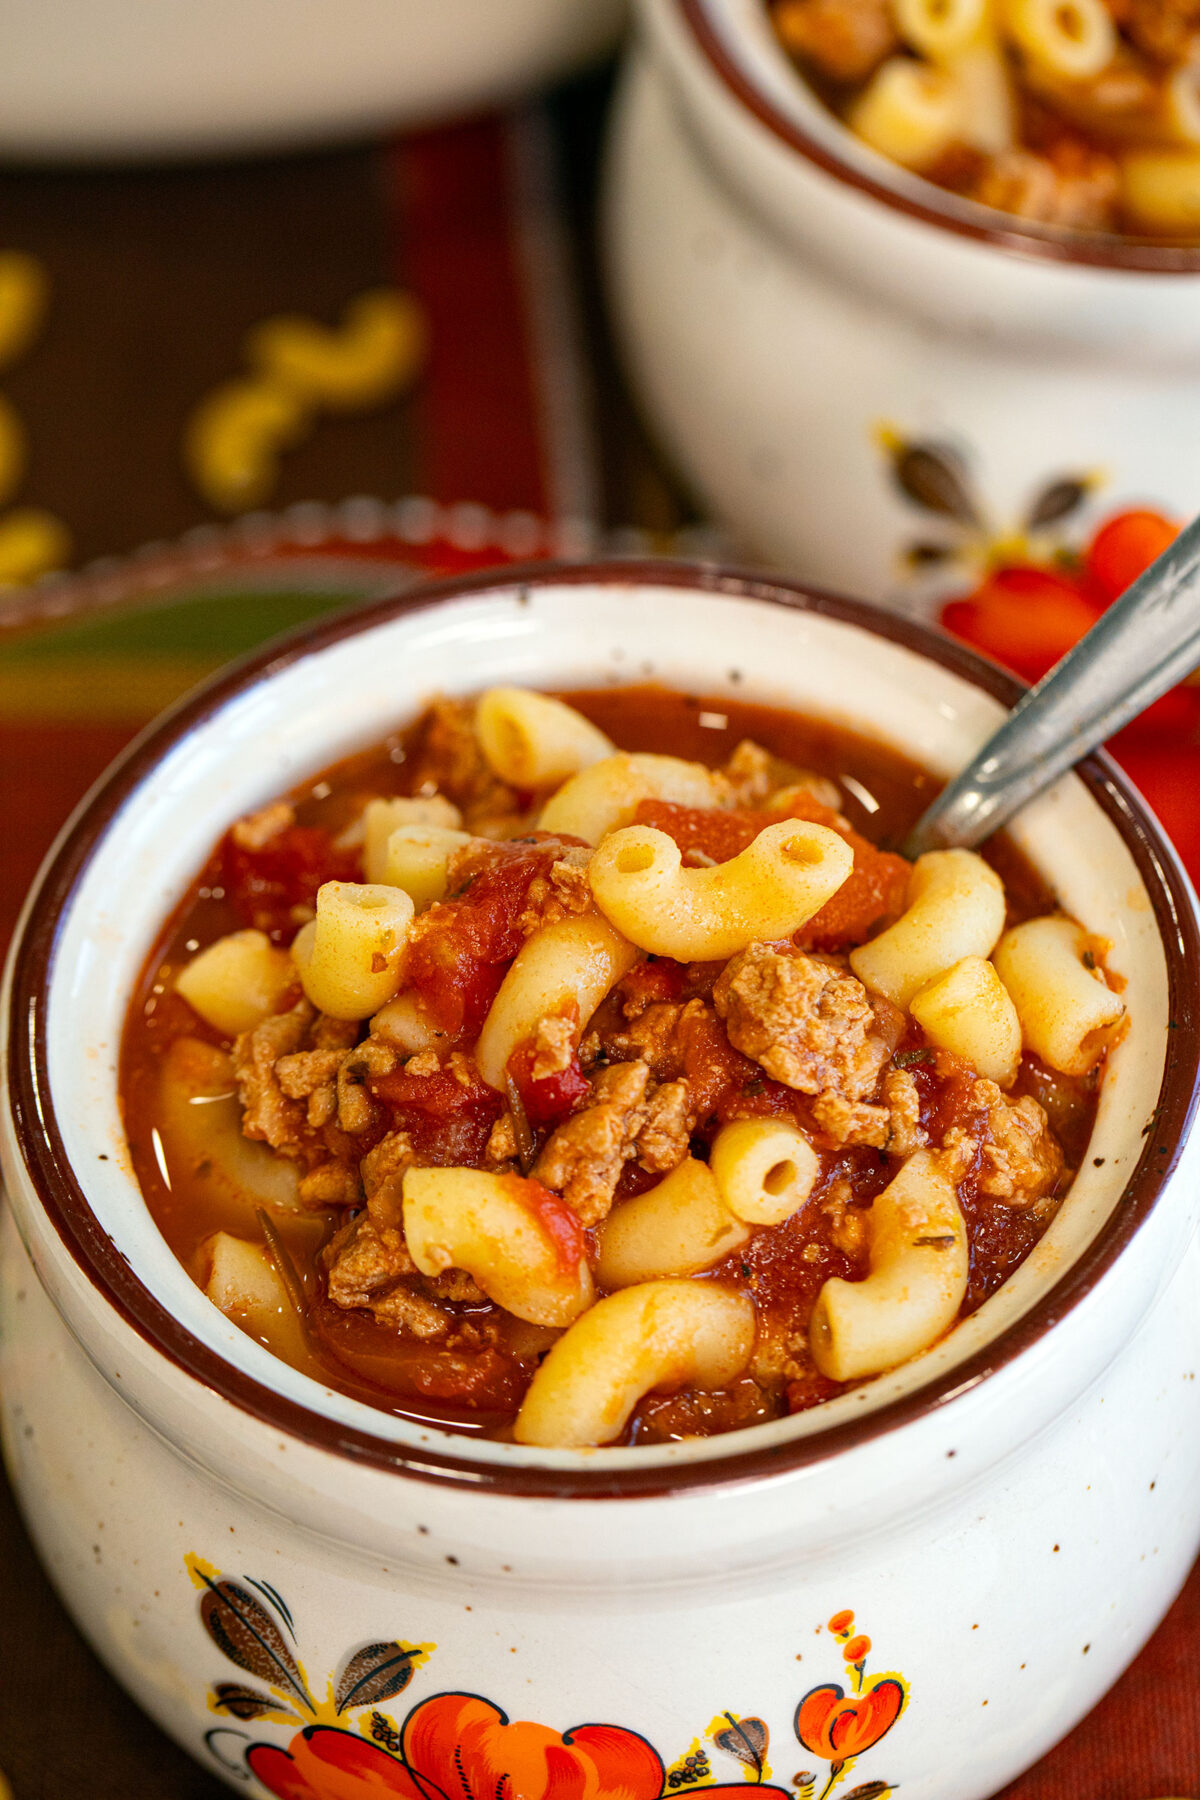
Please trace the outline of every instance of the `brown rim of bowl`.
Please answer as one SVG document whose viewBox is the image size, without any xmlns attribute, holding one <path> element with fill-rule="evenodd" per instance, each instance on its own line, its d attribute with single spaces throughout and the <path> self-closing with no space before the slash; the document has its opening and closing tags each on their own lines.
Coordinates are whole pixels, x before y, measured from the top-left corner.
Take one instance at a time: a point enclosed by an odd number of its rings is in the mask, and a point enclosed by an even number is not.
<svg viewBox="0 0 1200 1800">
<path fill-rule="evenodd" d="M 1114 271 L 1177 275 L 1200 274 L 1200 246 L 1177 245 L 1153 239 L 1090 234 L 1070 234 L 1019 222 L 991 225 L 903 194 L 842 160 L 776 106 L 729 51 L 709 17 L 704 0 L 674 0 L 675 7 L 699 50 L 725 88 L 777 139 L 842 183 L 921 223 L 1012 253 L 1049 261 Z M 932 194 L 942 192 L 931 183 L 925 183 Z M 979 206 L 980 214 L 992 211 Z"/>
<path fill-rule="evenodd" d="M 464 1484 L 501 1494 L 569 1498 L 629 1497 L 724 1486 L 812 1465 L 927 1415 L 1011 1363 L 1091 1292 L 1144 1223 L 1176 1163 L 1200 1094 L 1200 991 L 1186 974 L 1200 965 L 1200 939 L 1185 879 L 1140 801 L 1107 756 L 1090 756 L 1077 771 L 1130 850 L 1151 897 L 1167 955 L 1171 1030 L 1162 1087 L 1141 1154 L 1117 1206 L 1096 1239 L 1031 1310 L 980 1351 L 913 1393 L 822 1433 L 778 1445 L 734 1449 L 722 1462 L 605 1470 L 602 1456 L 578 1472 L 484 1465 L 454 1447 L 412 1449 L 323 1416 L 264 1387 L 192 1337 L 153 1296 L 102 1230 L 67 1159 L 49 1088 L 45 1021 L 60 921 L 107 827 L 169 747 L 253 683 L 365 628 L 459 598 L 506 589 L 598 583 L 693 588 L 708 595 L 766 601 L 850 623 L 923 655 L 1011 706 L 1024 690 L 1020 682 L 951 639 L 897 615 L 783 580 L 701 565 L 629 561 L 586 565 L 532 565 L 433 583 L 341 613 L 262 649 L 210 680 L 140 735 L 82 804 L 39 876 L 24 925 L 14 946 L 9 1030 L 10 1104 L 21 1157 L 49 1218 L 78 1267 L 146 1342 L 187 1373 L 248 1414 L 310 1446 L 437 1484 Z"/>
</svg>

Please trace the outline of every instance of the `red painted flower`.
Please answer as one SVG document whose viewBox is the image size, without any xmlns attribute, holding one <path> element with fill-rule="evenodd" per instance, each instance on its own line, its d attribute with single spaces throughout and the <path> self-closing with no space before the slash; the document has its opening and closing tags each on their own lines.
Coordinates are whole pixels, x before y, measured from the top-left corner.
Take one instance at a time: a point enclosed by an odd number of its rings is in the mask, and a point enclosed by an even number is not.
<svg viewBox="0 0 1200 1800">
<path fill-rule="evenodd" d="M 400 1759 L 348 1731 L 314 1725 L 297 1734 L 287 1751 L 265 1744 L 251 1746 L 246 1759 L 254 1774 L 277 1800 L 446 1800 L 660 1800 L 666 1771 L 655 1749 L 637 1733 L 615 1725 L 584 1725 L 562 1734 L 530 1721 L 509 1722 L 500 1710 L 479 1696 L 450 1692 L 422 1702 L 411 1711 L 403 1728 Z M 742 1783 L 705 1789 L 705 1800 L 745 1800 Z M 782 1789 L 766 1788 L 764 1793 L 786 1800 Z"/>
<path fill-rule="evenodd" d="M 404 1796 L 404 1800 L 424 1800 L 404 1766 L 379 1747 L 343 1729 L 314 1726 L 295 1735 L 288 1751 L 266 1743 L 252 1745 L 245 1755 L 248 1765 L 267 1790 L 279 1800 L 386 1800 L 386 1796 Z"/>
<path fill-rule="evenodd" d="M 811 1690 L 798 1705 L 795 1720 L 796 1735 L 807 1750 L 829 1762 L 840 1764 L 872 1747 L 891 1729 L 904 1703 L 904 1688 L 896 1678 L 884 1677 L 859 1696 L 847 1696 L 841 1686 L 829 1682 Z"/>
</svg>

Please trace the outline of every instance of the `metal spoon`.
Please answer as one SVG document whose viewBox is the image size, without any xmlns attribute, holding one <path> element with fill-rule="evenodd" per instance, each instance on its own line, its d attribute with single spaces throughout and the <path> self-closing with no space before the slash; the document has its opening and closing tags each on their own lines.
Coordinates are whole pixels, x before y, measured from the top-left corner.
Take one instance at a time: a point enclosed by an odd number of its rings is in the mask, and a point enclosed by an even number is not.
<svg viewBox="0 0 1200 1800">
<path fill-rule="evenodd" d="M 1192 522 L 1068 653 L 1019 703 L 1004 723 L 918 820 L 901 847 L 909 859 L 933 848 L 976 845 L 1000 828 L 1026 803 L 1200 664 L 1200 518 Z"/>
</svg>

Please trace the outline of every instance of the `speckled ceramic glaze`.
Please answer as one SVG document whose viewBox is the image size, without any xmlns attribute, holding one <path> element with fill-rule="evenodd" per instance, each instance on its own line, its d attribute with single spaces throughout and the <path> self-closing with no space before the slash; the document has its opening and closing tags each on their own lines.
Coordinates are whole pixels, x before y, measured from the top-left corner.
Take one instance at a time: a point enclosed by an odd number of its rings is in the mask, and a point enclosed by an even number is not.
<svg viewBox="0 0 1200 1800">
<path fill-rule="evenodd" d="M 504 104 L 566 73 L 613 44 L 623 14 L 623 0 L 343 0 L 336 7 L 317 0 L 207 0 L 203 6 L 145 4 L 145 0 L 8 0 L 0 75 L 0 155 L 27 159 L 187 156 L 274 148 L 428 122 L 475 108 Z"/>
<path fill-rule="evenodd" d="M 608 155 L 606 225 L 610 289 L 627 362 L 651 425 L 699 495 L 748 547 L 814 579 L 920 608 L 930 581 L 913 581 L 909 557 L 929 576 L 928 542 L 983 557 L 1032 533 L 1042 554 L 1053 554 L 1061 513 L 1038 518 L 1041 496 L 1082 480 L 1095 507 L 1150 502 L 1190 517 L 1200 479 L 1200 251 L 1051 233 L 958 199 L 888 163 L 854 138 L 806 89 L 772 36 L 763 0 L 641 0 L 637 46 L 627 69 Z M 970 488 L 968 503 L 918 493 L 893 478 L 900 445 L 946 453 Z"/>
<path fill-rule="evenodd" d="M 999 718 L 1011 684 L 960 650 L 868 609 L 709 571 L 616 565 L 456 584 L 338 618 L 216 683 L 151 731 L 83 807 L 46 864 L 9 966 L 0 1380 L 8 1468 L 47 1569 L 95 1649 L 154 1717 L 212 1769 L 286 1800 L 352 1800 L 372 1794 L 655 1800 L 691 1787 L 757 1784 L 802 1798 L 900 1787 L 911 1800 L 981 1800 L 1070 1728 L 1134 1654 L 1176 1591 L 1200 1540 L 1196 1086 L 1196 919 L 1190 891 L 1155 827 L 1109 765 L 1093 761 L 1026 813 L 1016 835 L 1074 913 L 1114 942 L 1111 964 L 1127 978 L 1132 1030 L 1113 1057 L 1085 1167 L 1048 1234 L 1009 1284 L 923 1359 L 802 1416 L 722 1439 L 629 1450 L 548 1452 L 439 1434 L 370 1410 L 277 1363 L 206 1302 L 163 1244 L 135 1189 L 116 1105 L 116 1057 L 125 1001 L 157 928 L 228 821 L 412 716 L 431 691 L 467 692 L 493 680 L 567 686 L 653 675 L 696 691 L 791 704 L 879 734 L 940 772 L 954 768 Z"/>
</svg>

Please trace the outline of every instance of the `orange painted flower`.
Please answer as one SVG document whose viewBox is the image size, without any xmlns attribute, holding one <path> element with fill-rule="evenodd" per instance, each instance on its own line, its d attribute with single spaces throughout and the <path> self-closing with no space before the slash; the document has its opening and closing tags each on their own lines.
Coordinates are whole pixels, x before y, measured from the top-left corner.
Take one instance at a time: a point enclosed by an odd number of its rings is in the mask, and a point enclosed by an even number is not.
<svg viewBox="0 0 1200 1800">
<path fill-rule="evenodd" d="M 870 1637 L 863 1635 L 857 1635 L 849 1640 L 843 1651 L 844 1658 L 848 1663 L 855 1664 L 861 1663 L 869 1653 L 872 1647 Z"/>
<path fill-rule="evenodd" d="M 834 1614 L 828 1621 L 828 1630 L 835 1635 L 848 1631 L 852 1628 L 855 1616 L 854 1612 L 850 1610 L 845 1610 Z"/>
<path fill-rule="evenodd" d="M 277 1800 L 384 1800 L 399 1795 L 405 1800 L 425 1800 L 403 1765 L 381 1748 L 343 1729 L 315 1726 L 297 1733 L 287 1750 L 265 1743 L 252 1745 L 246 1752 L 246 1761 L 255 1776 Z"/>
<path fill-rule="evenodd" d="M 905 1692 L 900 1680 L 885 1676 L 859 1696 L 847 1696 L 841 1686 L 829 1682 L 811 1690 L 800 1702 L 795 1717 L 795 1733 L 807 1751 L 830 1762 L 840 1764 L 872 1747 L 891 1729 L 903 1706 Z"/>
<path fill-rule="evenodd" d="M 465 1693 L 446 1693 L 421 1702 L 407 1715 L 398 1757 L 351 1732 L 323 1726 L 308 1727 L 293 1738 L 287 1751 L 266 1743 L 251 1746 L 245 1758 L 252 1771 L 277 1800 L 498 1800 L 660 1800 L 666 1775 L 659 1755 L 641 1735 L 617 1725 L 590 1724 L 562 1733 L 529 1721 L 512 1722 L 488 1700 Z M 705 1800 L 745 1800 L 742 1783 L 705 1789 Z M 765 1788 L 773 1800 L 789 1800 L 782 1789 Z"/>
<path fill-rule="evenodd" d="M 509 1722 L 498 1708 L 478 1696 L 448 1693 L 422 1703 L 409 1714 L 402 1735 L 402 1756 L 416 1778 L 424 1800 L 460 1800 L 464 1794 L 485 1800 L 587 1800 L 603 1795 L 608 1800 L 656 1800 L 662 1789 L 663 1767 L 656 1751 L 639 1734 L 617 1726 L 587 1725 L 562 1734 L 534 1722 Z"/>
</svg>

